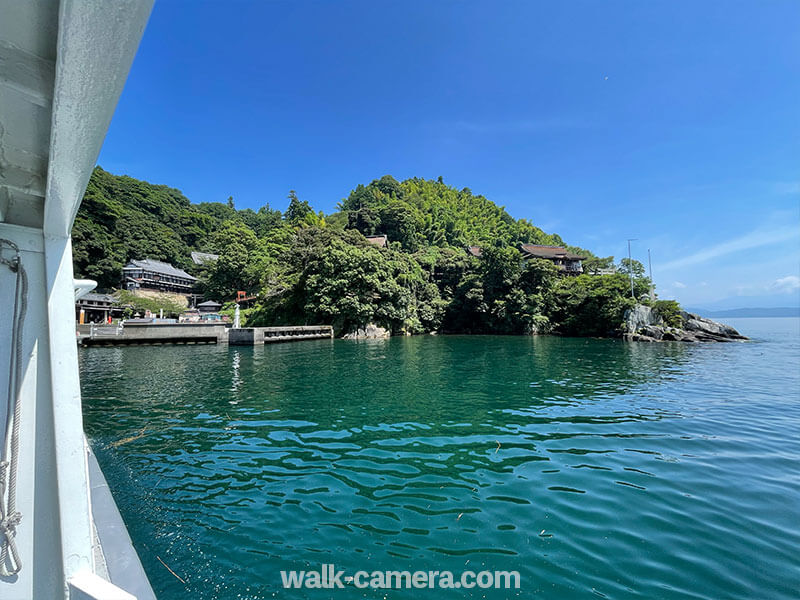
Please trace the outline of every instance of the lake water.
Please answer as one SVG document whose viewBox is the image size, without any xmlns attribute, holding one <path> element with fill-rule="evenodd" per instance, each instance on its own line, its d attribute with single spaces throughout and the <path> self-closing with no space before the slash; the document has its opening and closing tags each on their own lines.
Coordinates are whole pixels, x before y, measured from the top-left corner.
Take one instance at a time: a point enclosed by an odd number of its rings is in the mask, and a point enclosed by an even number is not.
<svg viewBox="0 0 800 600">
<path fill-rule="evenodd" d="M 369 341 L 312 341 L 253 348 L 182 346 L 82 349 L 80 355 L 86 430 L 156 593 L 163 599 L 258 598 L 707 598 L 798 598 L 800 577 L 800 319 L 731 319 L 752 343 L 688 345 L 545 337 L 419 337 Z M 282 590 L 279 571 L 317 569 L 330 562 L 352 574 L 360 570 L 461 571 L 518 570 L 522 577 L 520 590 Z M 156 556 L 187 582 L 177 581 Z"/>
</svg>

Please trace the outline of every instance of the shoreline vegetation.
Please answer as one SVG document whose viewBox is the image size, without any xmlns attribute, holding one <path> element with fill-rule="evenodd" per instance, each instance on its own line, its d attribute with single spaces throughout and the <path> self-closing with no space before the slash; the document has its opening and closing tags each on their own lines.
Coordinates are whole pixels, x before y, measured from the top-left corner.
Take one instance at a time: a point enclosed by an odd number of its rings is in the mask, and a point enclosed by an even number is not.
<svg viewBox="0 0 800 600">
<path fill-rule="evenodd" d="M 256 210 L 236 210 L 234 200 L 193 204 L 177 189 L 112 174 L 95 167 L 73 229 L 75 276 L 97 280 L 101 290 L 119 287 L 121 268 L 131 259 L 152 258 L 169 262 L 199 277 L 205 297 L 226 303 L 223 309 L 233 313 L 233 299 L 239 289 L 256 298 L 252 306 L 241 311 L 247 326 L 331 324 L 338 336 L 351 335 L 372 325 L 393 335 L 433 333 L 500 334 L 549 334 L 636 339 L 699 341 L 675 333 L 697 321 L 672 300 L 650 300 L 651 283 L 640 261 L 596 256 L 588 250 L 568 245 L 556 234 L 548 234 L 525 219 L 513 219 L 504 208 L 466 188 L 458 190 L 438 180 L 414 178 L 400 182 L 387 175 L 366 185 L 358 185 L 331 215 L 316 211 L 291 190 L 285 213 L 267 204 Z M 522 259 L 520 244 L 558 245 L 584 257 L 582 275 L 565 275 L 548 259 Z M 189 257 L 192 250 L 220 255 L 217 261 L 195 266 Z M 364 236 L 386 236 L 386 247 L 374 243 Z M 629 315 L 642 313 L 646 307 L 647 319 L 635 321 Z M 643 332 L 644 327 L 664 327 L 660 337 L 655 329 Z M 479 257 L 468 251 L 469 246 L 480 248 Z M 729 327 L 731 333 L 731 339 L 743 338 Z M 636 299 L 631 298 L 631 275 Z M 176 310 L 173 302 L 164 313 Z"/>
</svg>

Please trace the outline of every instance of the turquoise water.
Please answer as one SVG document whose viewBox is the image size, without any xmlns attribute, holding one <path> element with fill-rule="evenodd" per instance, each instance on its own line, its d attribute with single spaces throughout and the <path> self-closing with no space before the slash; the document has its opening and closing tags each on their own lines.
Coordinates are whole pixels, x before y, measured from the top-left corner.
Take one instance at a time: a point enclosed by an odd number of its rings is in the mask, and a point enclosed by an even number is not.
<svg viewBox="0 0 800 600">
<path fill-rule="evenodd" d="M 153 586 L 161 598 L 588 598 L 798 598 L 800 573 L 800 319 L 743 319 L 730 322 L 755 341 L 719 345 L 629 344 L 613 340 L 510 337 L 420 337 L 370 341 L 312 341 L 255 348 L 192 346 L 83 349 L 80 353 L 86 429 Z M 519 570 L 520 590 L 282 590 L 280 569 L 319 569 L 324 562 L 345 570 Z M 187 582 L 179 582 L 156 557 Z"/>
</svg>

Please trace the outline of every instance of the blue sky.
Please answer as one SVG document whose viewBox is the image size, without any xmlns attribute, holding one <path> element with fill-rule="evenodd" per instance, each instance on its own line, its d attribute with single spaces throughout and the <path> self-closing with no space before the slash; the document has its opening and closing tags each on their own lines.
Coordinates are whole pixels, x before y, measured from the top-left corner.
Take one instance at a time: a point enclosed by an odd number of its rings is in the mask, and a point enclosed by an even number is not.
<svg viewBox="0 0 800 600">
<path fill-rule="evenodd" d="M 713 305 L 718 299 L 743 296 L 738 305 L 800 305 L 800 1 L 469 2 L 198 2 L 158 0 L 98 162 L 107 170 L 177 187 L 193 201 L 223 201 L 232 194 L 239 208 L 269 205 L 283 210 L 289 189 L 327 213 L 354 187 L 388 173 L 398 178 L 443 176 L 450 185 L 470 188 L 571 243 L 604 255 L 625 256 L 627 238 L 634 238 L 634 257 L 646 262 L 648 247 L 652 251 L 654 277 L 662 296 L 673 296 L 689 306 Z"/>
</svg>

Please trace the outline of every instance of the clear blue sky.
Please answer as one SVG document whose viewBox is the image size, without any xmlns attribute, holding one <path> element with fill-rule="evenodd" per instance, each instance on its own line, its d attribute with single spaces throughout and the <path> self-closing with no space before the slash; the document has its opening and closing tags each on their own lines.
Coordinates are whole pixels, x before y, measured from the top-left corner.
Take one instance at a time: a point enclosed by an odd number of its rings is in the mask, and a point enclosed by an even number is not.
<svg viewBox="0 0 800 600">
<path fill-rule="evenodd" d="M 634 257 L 644 261 L 652 248 L 654 276 L 661 293 L 700 307 L 730 296 L 755 296 L 766 305 L 800 304 L 800 1 L 548 2 L 322 2 L 199 2 L 158 0 L 98 162 L 107 170 L 177 187 L 193 201 L 223 201 L 232 194 L 239 208 L 269 205 L 283 210 L 289 189 L 327 213 L 354 187 L 388 173 L 398 178 L 443 176 L 449 185 L 471 188 L 569 242 L 618 259 L 626 253 L 626 238 L 635 238 Z"/>
</svg>

